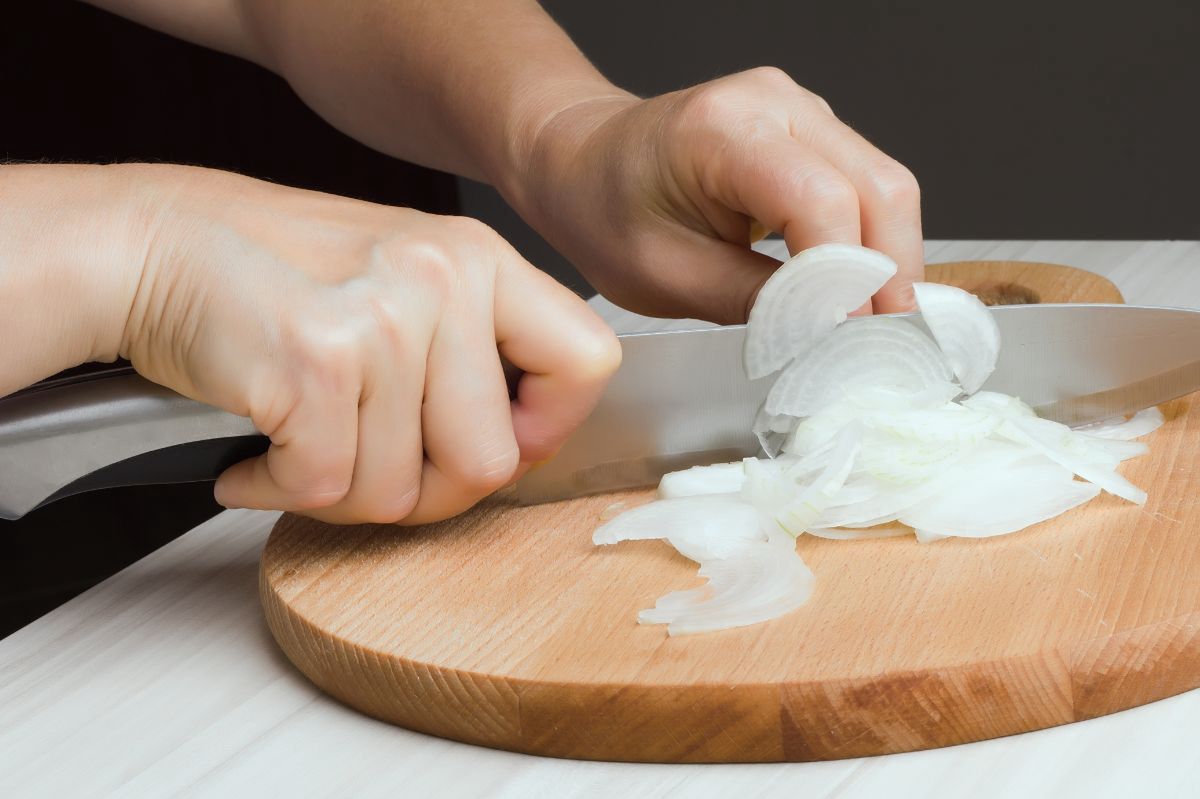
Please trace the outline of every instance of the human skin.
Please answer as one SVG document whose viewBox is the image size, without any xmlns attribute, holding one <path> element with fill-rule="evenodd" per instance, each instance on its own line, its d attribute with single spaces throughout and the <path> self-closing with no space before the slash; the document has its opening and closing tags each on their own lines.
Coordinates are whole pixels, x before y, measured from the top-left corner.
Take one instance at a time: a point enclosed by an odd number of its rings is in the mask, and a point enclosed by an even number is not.
<svg viewBox="0 0 1200 799">
<path fill-rule="evenodd" d="M 96 4 L 184 38 L 241 56 L 280 74 L 313 109 L 358 140 L 391 155 L 493 184 L 524 218 L 572 261 L 601 292 L 631 310 L 666 316 L 693 316 L 724 323 L 744 322 L 755 295 L 777 263 L 748 249 L 755 221 L 783 235 L 791 252 L 829 241 L 862 244 L 888 253 L 899 265 L 898 275 L 873 298 L 876 313 L 912 309 L 911 283 L 924 276 L 919 189 L 913 174 L 836 118 L 828 104 L 773 67 L 751 70 L 651 99 L 636 97 L 605 80 L 534 0 L 143 0 L 90 0 Z"/>
<path fill-rule="evenodd" d="M 458 513 L 554 451 L 588 412 L 620 359 L 614 337 L 584 306 L 479 224 L 330 197 L 203 170 L 165 166 L 0 166 L 0 287 L 18 308 L 0 321 L 0 336 L 33 344 L 0 355 L 0 394 L 82 361 L 129 357 L 142 374 L 189 396 L 250 417 L 273 441 L 267 455 L 230 468 L 217 483 L 217 498 L 225 505 L 296 510 L 331 521 L 429 521 Z M 892 255 L 901 270 L 873 300 L 874 311 L 907 310 L 922 270 L 919 195 L 913 175 L 838 120 L 824 101 L 773 68 L 753 70 L 652 99 L 638 98 L 604 80 L 537 4 L 528 0 L 346 0 L 93 0 L 99 5 L 176 35 L 247 58 L 282 75 L 313 108 L 347 133 L 391 155 L 489 182 L 605 294 L 633 311 L 743 322 L 758 290 L 777 264 L 747 246 L 761 228 L 782 233 L 792 251 L 831 241 L 866 244 Z M 516 403 L 509 403 L 501 373 L 501 354 L 526 371 Z"/>
<path fill-rule="evenodd" d="M 333 522 L 425 522 L 454 516 L 549 455 L 590 411 L 621 356 L 614 334 L 577 296 L 526 262 L 492 230 L 474 220 L 433 215 L 285 187 L 213 170 L 166 165 L 0 166 L 0 296 L 16 298 L 0 317 L 0 340 L 20 344 L 0 348 L 0 396 L 77 362 L 128 359 L 148 379 L 250 419 L 272 442 L 266 455 L 230 467 L 217 482 L 216 497 L 224 506 L 288 509 Z M 511 402 L 500 356 L 525 371 Z"/>
</svg>

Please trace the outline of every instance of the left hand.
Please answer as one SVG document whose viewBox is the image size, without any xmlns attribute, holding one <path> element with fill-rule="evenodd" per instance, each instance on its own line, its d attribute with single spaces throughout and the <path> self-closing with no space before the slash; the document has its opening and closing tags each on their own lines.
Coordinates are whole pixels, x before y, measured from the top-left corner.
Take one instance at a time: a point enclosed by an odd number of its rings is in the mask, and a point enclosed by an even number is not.
<svg viewBox="0 0 1200 799">
<path fill-rule="evenodd" d="M 919 188 L 910 170 L 884 154 L 836 117 L 824 100 L 794 83 L 782 70 L 762 67 L 652 99 L 608 98 L 569 107 L 546 122 L 534 141 L 526 170 L 505 192 L 518 211 L 573 263 L 601 293 L 628 309 L 649 315 L 697 317 L 724 324 L 744 322 L 760 287 L 779 263 L 749 249 L 759 226 L 782 234 L 791 253 L 828 241 L 861 244 L 886 253 L 900 265 L 897 275 L 873 298 L 873 311 L 883 313 L 913 309 L 912 283 L 924 278 Z"/>
</svg>

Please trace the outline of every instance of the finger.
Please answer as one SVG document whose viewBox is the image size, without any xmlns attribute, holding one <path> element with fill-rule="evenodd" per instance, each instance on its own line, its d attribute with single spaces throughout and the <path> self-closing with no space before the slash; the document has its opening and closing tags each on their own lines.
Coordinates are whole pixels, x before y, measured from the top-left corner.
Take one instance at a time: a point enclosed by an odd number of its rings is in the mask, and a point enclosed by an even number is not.
<svg viewBox="0 0 1200 799">
<path fill-rule="evenodd" d="M 767 227 L 782 234 L 792 254 L 819 244 L 833 242 L 861 244 L 859 201 L 854 186 L 839 170 L 814 150 L 781 133 L 753 139 L 730 151 L 717 176 L 705 187 L 706 193 L 729 208 L 757 220 Z"/>
<path fill-rule="evenodd" d="M 874 300 L 875 312 L 886 313 L 912 310 L 915 302 L 912 292 L 912 282 L 923 280 L 924 266 L 919 187 L 911 172 L 879 150 L 854 130 L 831 114 L 810 112 L 799 104 L 791 122 L 792 134 L 810 146 L 849 179 L 859 197 L 862 244 L 888 254 L 898 265 L 897 274 L 878 293 Z"/>
<path fill-rule="evenodd" d="M 763 284 L 780 267 L 778 260 L 740 245 L 720 240 L 690 229 L 676 229 L 669 235 L 649 243 L 643 257 L 660 272 L 672 276 L 672 284 L 661 291 L 663 314 L 668 308 L 671 313 L 727 325 L 745 323 L 750 309 Z M 655 308 L 652 301 L 647 309 L 653 314 Z"/>
<path fill-rule="evenodd" d="M 501 353 L 523 372 L 511 410 L 512 426 L 523 462 L 536 462 L 551 456 L 594 407 L 608 381 L 620 363 L 620 347 L 611 329 L 577 296 L 515 255 L 503 262 L 498 270 L 495 293 L 495 336 Z"/>
<path fill-rule="evenodd" d="M 519 451 L 513 428 L 508 391 L 495 342 L 490 294 L 478 290 L 471 299 L 475 305 L 447 309 L 429 350 L 422 421 L 426 461 L 422 472 L 420 497 L 405 523 L 418 523 L 445 518 L 466 510 L 485 496 L 508 483 L 518 465 Z"/>
<path fill-rule="evenodd" d="M 357 450 L 350 490 L 338 504 L 309 514 L 324 521 L 339 523 L 392 523 L 406 518 L 416 509 L 421 491 L 423 462 L 421 406 L 425 383 L 424 356 L 430 345 L 424 340 L 411 340 L 400 332 L 398 324 L 390 324 L 385 320 L 381 327 L 375 357 L 364 383 L 364 388 L 358 411 Z"/>
<path fill-rule="evenodd" d="M 220 476 L 214 489 L 216 500 L 226 507 L 238 507 L 300 511 L 329 506 L 341 500 L 351 485 L 357 444 L 359 380 L 353 360 L 333 354 L 326 358 L 323 365 L 307 373 L 294 396 L 294 402 L 277 421 L 269 417 L 253 419 L 259 429 L 270 437 L 272 443 L 264 455 L 235 464 Z"/>
</svg>

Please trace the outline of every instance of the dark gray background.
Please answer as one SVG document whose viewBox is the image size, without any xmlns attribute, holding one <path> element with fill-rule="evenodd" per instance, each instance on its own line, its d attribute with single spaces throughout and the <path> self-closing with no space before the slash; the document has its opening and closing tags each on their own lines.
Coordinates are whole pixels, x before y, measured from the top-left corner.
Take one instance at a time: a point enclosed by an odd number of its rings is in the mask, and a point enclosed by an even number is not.
<svg viewBox="0 0 1200 799">
<path fill-rule="evenodd" d="M 673 90 L 734 71 L 767 64 L 784 68 L 798 83 L 826 97 L 840 117 L 914 171 L 922 185 L 926 238 L 1085 239 L 1200 239 L 1200 205 L 1195 196 L 1200 178 L 1200 2 L 972 2 L 968 0 L 842 0 L 835 2 L 636 0 L 551 0 L 544 4 L 613 81 L 644 95 Z M 509 212 L 491 189 L 464 181 L 459 186 L 463 209 L 500 227 L 536 263 L 578 287 L 582 285 L 569 267 Z"/>
</svg>

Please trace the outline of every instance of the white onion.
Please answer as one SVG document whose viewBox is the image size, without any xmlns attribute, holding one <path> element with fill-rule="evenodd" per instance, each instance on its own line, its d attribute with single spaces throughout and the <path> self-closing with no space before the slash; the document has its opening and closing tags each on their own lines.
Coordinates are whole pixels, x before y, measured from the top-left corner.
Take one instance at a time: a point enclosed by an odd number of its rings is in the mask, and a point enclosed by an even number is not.
<svg viewBox="0 0 1200 799">
<path fill-rule="evenodd" d="M 927 283 L 916 283 L 913 287 L 916 300 L 922 316 L 966 393 L 971 394 L 978 390 L 995 368 L 1000 348 L 1000 331 L 995 319 L 977 297 L 957 287 Z"/>
<path fill-rule="evenodd" d="M 697 589 L 673 592 L 659 599 L 654 608 L 641 611 L 638 616 L 639 623 L 666 623 L 670 635 L 692 634 L 749 625 L 773 619 L 803 605 L 811 594 L 814 582 L 813 574 L 795 552 L 793 538 L 777 532 L 768 542 L 749 545 L 735 558 L 702 560 L 699 575 L 708 579 L 708 585 Z"/>
<path fill-rule="evenodd" d="M 658 487 L 658 496 L 663 499 L 702 495 L 733 493 L 740 492 L 744 478 L 744 467 L 742 461 L 694 467 L 689 469 L 670 473 L 662 478 Z"/>
<path fill-rule="evenodd" d="M 1141 437 L 1154 431 L 1164 423 L 1163 413 L 1155 406 L 1138 412 L 1128 419 L 1120 418 L 1083 427 L 1078 430 L 1089 435 L 1102 438 L 1118 440 L 1129 440 Z"/>
<path fill-rule="evenodd" d="M 751 380 L 764 377 L 778 370 L 826 336 L 852 312 L 869 300 L 897 270 L 896 264 L 885 255 L 865 248 L 839 244 L 826 244 L 803 251 L 785 262 L 764 284 L 750 313 L 744 352 L 744 367 Z"/>
<path fill-rule="evenodd" d="M 1120 462 L 1147 452 L 1147 444 L 1132 440 L 1155 430 L 1164 420 L 1156 408 L 1077 431 L 1039 417 L 1019 398 L 978 389 L 995 366 L 999 343 L 991 313 L 959 289 L 921 284 L 916 289 L 923 315 L 937 343 L 910 322 L 894 318 L 863 319 L 836 328 L 846 311 L 862 304 L 890 273 L 881 259 L 844 245 L 833 245 L 797 256 L 764 288 L 747 333 L 746 368 L 752 376 L 786 365 L 759 412 L 753 427 L 770 458 L 699 467 L 663 476 L 655 502 L 629 510 L 595 530 L 596 544 L 660 537 L 698 564 L 706 586 L 667 594 L 637 617 L 644 623 L 666 623 L 671 635 L 736 627 L 773 619 L 802 605 L 812 592 L 813 577 L 794 549 L 793 537 L 802 534 L 847 541 L 913 534 L 923 544 L 955 536 L 981 538 L 1012 533 L 1064 513 L 1105 491 L 1140 504 L 1146 494 L 1117 472 Z"/>
<path fill-rule="evenodd" d="M 764 411 L 771 416 L 782 414 L 798 417 L 809 416 L 863 388 L 883 386 L 898 392 L 916 394 L 944 385 L 953 377 L 941 353 L 928 336 L 909 323 L 900 319 L 881 317 L 858 320 L 838 328 L 823 341 L 820 347 L 811 350 L 792 362 L 779 377 L 765 401 Z"/>
</svg>

